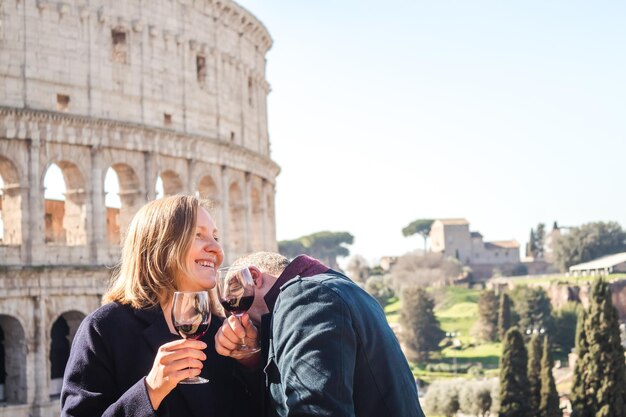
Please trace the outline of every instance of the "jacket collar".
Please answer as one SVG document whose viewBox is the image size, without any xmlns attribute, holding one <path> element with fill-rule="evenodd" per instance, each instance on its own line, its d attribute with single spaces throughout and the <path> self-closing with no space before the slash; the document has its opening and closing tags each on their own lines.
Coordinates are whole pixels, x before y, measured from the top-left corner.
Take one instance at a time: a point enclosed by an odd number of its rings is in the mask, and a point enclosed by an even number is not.
<svg viewBox="0 0 626 417">
<path fill-rule="evenodd" d="M 299 255 L 290 262 L 282 273 L 277 279 L 274 284 L 266 294 L 264 299 L 270 313 L 273 311 L 274 307 L 282 286 L 291 280 L 297 277 L 309 277 L 327 272 L 329 268 L 317 260 L 306 255 Z"/>
</svg>

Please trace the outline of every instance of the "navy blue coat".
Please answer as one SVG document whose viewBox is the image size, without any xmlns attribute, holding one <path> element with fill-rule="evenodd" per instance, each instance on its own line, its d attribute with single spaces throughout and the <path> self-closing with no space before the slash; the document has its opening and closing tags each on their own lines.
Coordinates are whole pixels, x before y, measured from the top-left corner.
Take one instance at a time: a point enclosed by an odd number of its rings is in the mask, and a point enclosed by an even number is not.
<svg viewBox="0 0 626 417">
<path fill-rule="evenodd" d="M 378 302 L 349 279 L 333 270 L 308 277 L 294 277 L 280 287 L 280 293 L 273 308 L 272 317 L 263 316 L 262 344 L 267 355 L 266 377 L 269 396 L 266 400 L 267 414 L 273 416 L 424 417 L 418 399 L 416 384 L 407 362 Z"/>
<path fill-rule="evenodd" d="M 214 336 L 223 321 L 214 315 L 208 332 L 200 339 L 208 345 L 204 352 L 207 357 L 200 375 L 210 380 L 208 384 L 190 385 L 178 385 L 164 400 L 156 413 L 152 408 L 146 389 L 144 380 L 151 369 L 159 347 L 165 343 L 175 340 L 180 337 L 170 332 L 160 307 L 140 310 L 116 303 L 111 303 L 101 307 L 83 320 L 75 337 L 65 372 L 61 397 L 63 417 L 126 416 L 218 417 L 251 416 L 250 411 L 257 407 L 249 388 L 243 381 L 248 377 L 234 360 L 216 354 L 214 347 Z"/>
</svg>

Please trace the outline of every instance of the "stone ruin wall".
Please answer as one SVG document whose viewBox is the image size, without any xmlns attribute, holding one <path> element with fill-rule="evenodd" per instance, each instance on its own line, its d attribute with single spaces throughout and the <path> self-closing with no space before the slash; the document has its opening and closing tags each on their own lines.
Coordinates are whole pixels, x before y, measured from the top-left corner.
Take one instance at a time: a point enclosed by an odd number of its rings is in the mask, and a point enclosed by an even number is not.
<svg viewBox="0 0 626 417">
<path fill-rule="evenodd" d="M 139 207 L 156 197 L 156 179 L 162 179 L 164 195 L 195 192 L 214 201 L 214 215 L 228 260 L 248 251 L 276 249 L 274 204 L 275 181 L 280 169 L 271 159 L 267 120 L 267 96 L 270 89 L 265 77 L 266 54 L 272 42 L 266 28 L 251 14 L 230 0 L 130 0 L 122 2 L 89 1 L 1 0 L 0 5 L 0 176 L 3 185 L 0 210 L 4 228 L 0 249 L 0 372 L 0 417 L 58 416 L 60 379 L 69 345 L 81 320 L 98 306 L 119 254 L 120 236 Z M 45 200 L 44 177 L 53 163 L 61 169 L 66 187 L 64 202 Z M 119 180 L 121 208 L 105 208 L 105 174 L 113 168 Z"/>
</svg>

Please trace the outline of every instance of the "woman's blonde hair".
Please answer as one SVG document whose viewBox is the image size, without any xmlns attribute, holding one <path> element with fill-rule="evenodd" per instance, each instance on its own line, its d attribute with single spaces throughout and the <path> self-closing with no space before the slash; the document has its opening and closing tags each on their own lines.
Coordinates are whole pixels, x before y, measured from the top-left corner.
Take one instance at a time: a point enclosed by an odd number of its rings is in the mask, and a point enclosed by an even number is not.
<svg viewBox="0 0 626 417">
<path fill-rule="evenodd" d="M 127 231 L 122 248 L 121 260 L 113 277 L 110 287 L 103 297 L 103 303 L 116 302 L 130 305 L 135 308 L 148 308 L 167 301 L 177 288 L 177 280 L 181 275 L 188 274 L 187 255 L 195 235 L 198 209 L 202 207 L 210 211 L 210 202 L 193 196 L 177 195 L 152 201 L 143 206 L 135 215 Z M 215 312 L 218 305 L 214 291 L 209 291 L 212 308 Z"/>
</svg>

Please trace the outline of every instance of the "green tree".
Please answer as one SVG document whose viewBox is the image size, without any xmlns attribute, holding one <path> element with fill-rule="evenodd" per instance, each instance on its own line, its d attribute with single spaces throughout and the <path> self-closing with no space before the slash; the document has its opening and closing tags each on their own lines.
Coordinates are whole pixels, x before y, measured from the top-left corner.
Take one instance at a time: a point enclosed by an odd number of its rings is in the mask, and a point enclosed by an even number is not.
<svg viewBox="0 0 626 417">
<path fill-rule="evenodd" d="M 519 327 L 521 331 L 530 334 L 535 331 L 545 332 L 552 334 L 554 327 L 554 320 L 551 313 L 552 311 L 551 303 L 545 291 L 541 288 L 526 287 L 522 287 L 513 293 L 514 299 L 515 309 L 519 317 Z"/>
<path fill-rule="evenodd" d="M 592 287 L 588 314 L 585 323 L 585 333 L 587 341 L 588 352 L 585 361 L 585 383 L 592 401 L 592 406 L 596 417 L 623 417 L 626 413 L 624 390 L 626 383 L 626 373 L 624 358 L 624 349 L 621 344 L 617 311 L 613 305 L 611 290 L 607 282 L 600 278 Z"/>
<path fill-rule="evenodd" d="M 569 302 L 553 313 L 554 321 L 554 336 L 552 339 L 553 345 L 561 354 L 569 354 L 575 346 L 576 331 L 578 316 L 578 304 L 573 302 Z"/>
<path fill-rule="evenodd" d="M 388 283 L 388 280 L 384 277 L 380 275 L 374 275 L 367 279 L 365 286 L 365 290 L 377 300 L 381 306 L 385 306 L 390 298 L 394 296 L 393 290 Z"/>
<path fill-rule="evenodd" d="M 287 240 L 278 242 L 279 252 L 286 257 L 291 258 L 301 254 L 305 254 L 318 259 L 332 268 L 337 269 L 337 257 L 345 257 L 350 254 L 349 250 L 344 245 L 353 243 L 354 238 L 349 232 L 338 232 L 322 231 L 305 236 L 292 240 Z"/>
<path fill-rule="evenodd" d="M 498 333 L 500 341 L 504 341 L 504 336 L 511 326 L 511 304 L 509 296 L 503 292 L 500 296 L 499 310 L 498 321 Z"/>
<path fill-rule="evenodd" d="M 475 331 L 476 335 L 480 340 L 489 341 L 494 341 L 498 339 L 498 323 L 499 299 L 493 290 L 486 290 L 481 292 L 478 303 L 478 307 L 479 319 Z"/>
<path fill-rule="evenodd" d="M 535 229 L 531 228 L 529 240 L 527 246 L 526 255 L 537 259 L 542 259 L 544 255 L 545 229 L 545 223 L 539 223 Z"/>
<path fill-rule="evenodd" d="M 569 233 L 561 236 L 556 242 L 554 250 L 555 261 L 562 271 L 567 271 L 570 266 L 580 263 L 589 261 L 603 256 L 620 252 L 626 251 L 626 233 L 618 223 L 614 222 L 594 222 L 585 224 L 580 227 L 570 229 Z"/>
<path fill-rule="evenodd" d="M 527 374 L 527 353 L 522 336 L 516 328 L 511 328 L 506 332 L 503 343 L 503 350 L 500 367 L 500 417 L 526 417 L 530 416 L 529 399 L 530 395 Z"/>
<path fill-rule="evenodd" d="M 537 259 L 543 259 L 544 255 L 545 231 L 545 223 L 539 223 L 535 230 L 535 252 L 533 256 Z"/>
<path fill-rule="evenodd" d="M 426 253 L 427 247 L 427 239 L 428 239 L 432 224 L 435 221 L 432 219 L 417 219 L 402 229 L 403 236 L 407 237 L 416 234 L 422 235 L 424 242 L 424 250 Z"/>
<path fill-rule="evenodd" d="M 541 385 L 540 394 L 539 417 L 562 417 L 562 413 L 559 407 L 559 397 L 556 388 L 555 382 L 552 371 L 553 363 L 550 351 L 550 344 L 547 336 L 545 337 L 543 343 L 543 354 L 541 360 Z"/>
<path fill-rule="evenodd" d="M 533 228 L 531 228 L 530 233 L 529 240 L 526 247 L 526 255 L 529 257 L 534 257 L 536 252 L 536 244 L 535 233 Z"/>
<path fill-rule="evenodd" d="M 434 313 L 434 301 L 423 288 L 415 287 L 408 287 L 402 293 L 402 305 L 400 313 L 400 320 L 403 327 L 403 338 L 408 351 L 410 359 L 420 362 L 428 360 L 430 352 L 439 351 L 439 343 L 444 337 L 444 333 L 441 329 L 440 324 Z"/>
<path fill-rule="evenodd" d="M 278 241 L 279 253 L 289 258 L 293 258 L 301 254 L 306 253 L 306 249 L 302 243 L 299 239 Z"/>
<path fill-rule="evenodd" d="M 588 344 L 585 329 L 586 314 L 584 309 L 580 308 L 577 322 L 576 335 L 576 350 L 577 358 L 574 367 L 573 378 L 573 382 L 570 395 L 570 400 L 572 408 L 572 417 L 593 417 L 593 412 L 591 398 L 587 395 L 586 372 L 586 362 L 589 358 L 588 353 Z"/>
<path fill-rule="evenodd" d="M 539 333 L 534 333 L 529 343 L 528 354 L 528 372 L 527 370 L 529 385 L 529 407 L 531 416 L 538 416 L 541 397 L 541 351 L 542 347 L 541 342 L 541 337 Z"/>
</svg>

